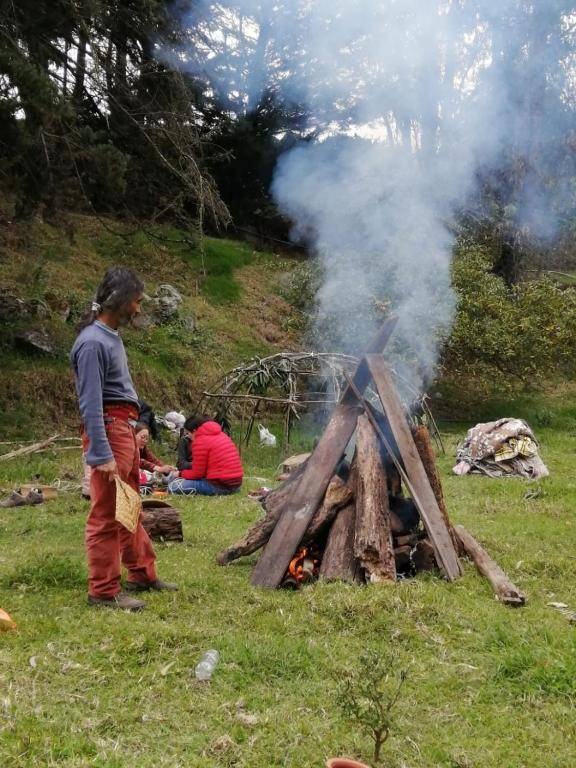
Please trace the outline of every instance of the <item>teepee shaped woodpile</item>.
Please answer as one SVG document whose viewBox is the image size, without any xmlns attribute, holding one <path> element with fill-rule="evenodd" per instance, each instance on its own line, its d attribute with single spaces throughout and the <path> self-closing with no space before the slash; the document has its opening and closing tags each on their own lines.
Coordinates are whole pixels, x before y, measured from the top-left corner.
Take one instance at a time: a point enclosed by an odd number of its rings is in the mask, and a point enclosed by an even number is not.
<svg viewBox="0 0 576 768">
<path fill-rule="evenodd" d="M 280 487 L 269 494 L 264 501 L 266 514 L 237 542 L 220 553 L 217 560 L 222 566 L 265 547 L 251 575 L 253 586 L 273 588 L 289 584 L 302 575 L 357 583 L 396 580 L 397 576 L 438 567 L 447 580 L 453 581 L 463 573 L 457 551 L 466 552 L 481 567 L 469 544 L 472 537 L 453 528 L 447 514 L 433 451 L 426 427 L 411 428 L 382 353 L 395 327 L 395 319 L 391 319 L 383 327 L 358 365 L 312 454 Z M 525 599 L 483 550 L 484 574 L 491 580 L 500 599 L 511 604 L 522 604 Z M 354 457 L 347 473 L 342 472 L 342 459 L 354 433 L 356 440 Z M 377 396 L 376 404 L 365 399 L 363 395 L 370 383 Z"/>
</svg>

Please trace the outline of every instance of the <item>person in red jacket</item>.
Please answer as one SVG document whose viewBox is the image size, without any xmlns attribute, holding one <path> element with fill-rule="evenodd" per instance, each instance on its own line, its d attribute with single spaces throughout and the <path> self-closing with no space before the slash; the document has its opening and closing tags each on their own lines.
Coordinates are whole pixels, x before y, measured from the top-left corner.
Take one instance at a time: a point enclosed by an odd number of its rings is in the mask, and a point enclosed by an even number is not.
<svg viewBox="0 0 576 768">
<path fill-rule="evenodd" d="M 233 493 L 239 490 L 243 480 L 243 470 L 238 450 L 229 436 L 224 433 L 218 423 L 202 416 L 193 416 L 188 418 L 184 425 L 184 431 L 190 442 L 192 468 L 181 470 L 179 478 L 170 483 L 168 489 L 171 493 L 180 494 L 223 495 Z"/>
</svg>

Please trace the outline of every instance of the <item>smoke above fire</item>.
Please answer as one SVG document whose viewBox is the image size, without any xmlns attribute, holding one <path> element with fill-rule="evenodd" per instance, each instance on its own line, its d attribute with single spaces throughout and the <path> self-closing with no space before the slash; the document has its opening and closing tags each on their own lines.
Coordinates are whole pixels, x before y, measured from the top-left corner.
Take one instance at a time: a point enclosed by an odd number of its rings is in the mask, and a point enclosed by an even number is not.
<svg viewBox="0 0 576 768">
<path fill-rule="evenodd" d="M 279 0 L 273 3 L 244 0 L 216 3 L 199 0 L 179 7 L 184 27 L 190 29 L 195 44 L 163 51 L 163 57 L 205 80 L 224 106 L 236 115 L 251 112 L 266 92 L 284 104 L 302 104 L 307 115 L 304 131 L 308 138 L 281 155 L 271 190 L 281 211 L 293 222 L 292 237 L 305 243 L 322 263 L 323 280 L 317 299 L 315 343 L 345 351 L 361 352 L 382 316 L 393 310 L 399 316 L 396 350 L 410 350 L 414 374 L 421 382 L 433 375 L 441 342 L 449 331 L 455 310 L 450 271 L 455 239 L 452 224 L 455 212 L 474 194 L 479 172 L 497 168 L 510 153 L 532 153 L 563 134 L 574 113 L 575 18 L 568 3 L 552 3 L 541 9 L 523 0 L 318 0 Z M 542 177 L 546 174 L 533 169 L 515 213 L 519 225 L 531 227 L 536 236 L 554 236 L 555 221 Z"/>
</svg>

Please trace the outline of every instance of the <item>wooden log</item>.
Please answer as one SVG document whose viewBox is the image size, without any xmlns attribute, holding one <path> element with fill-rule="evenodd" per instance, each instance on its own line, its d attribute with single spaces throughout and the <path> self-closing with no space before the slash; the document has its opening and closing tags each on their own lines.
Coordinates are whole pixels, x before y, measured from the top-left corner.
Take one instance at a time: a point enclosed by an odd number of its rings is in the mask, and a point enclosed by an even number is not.
<svg viewBox="0 0 576 768">
<path fill-rule="evenodd" d="M 398 462 L 397 466 L 423 521 L 434 549 L 437 562 L 448 580 L 453 581 L 461 575 L 461 568 L 456 550 L 432 489 L 416 447 L 391 375 L 387 368 L 381 355 L 367 355 L 366 359 L 386 416 L 397 445 L 402 463 Z"/>
<path fill-rule="evenodd" d="M 412 429 L 415 444 L 427 475 L 439 508 L 457 551 L 459 550 L 459 543 L 449 518 L 445 502 L 441 480 L 437 466 L 435 453 L 431 441 L 429 431 L 425 425 L 418 425 Z"/>
<path fill-rule="evenodd" d="M 271 536 L 284 508 L 293 492 L 295 484 L 305 467 L 304 463 L 295 469 L 285 483 L 270 493 L 263 501 L 265 516 L 256 522 L 241 539 L 222 551 L 217 556 L 217 562 L 221 565 L 227 565 L 238 558 L 252 554 L 265 545 Z"/>
<path fill-rule="evenodd" d="M 354 553 L 366 573 L 366 578 L 371 582 L 378 582 L 384 580 L 396 581 L 396 572 L 391 529 L 387 479 L 384 467 L 381 459 L 380 446 L 376 433 L 365 415 L 358 418 L 356 451 L 357 478 Z"/>
<path fill-rule="evenodd" d="M 354 554 L 354 536 L 356 511 L 355 504 L 352 502 L 340 510 L 333 523 L 329 533 L 320 568 L 320 578 L 327 581 L 342 581 L 354 584 L 361 584 L 364 580 L 361 566 Z"/>
<path fill-rule="evenodd" d="M 59 435 L 57 434 L 43 441 L 6 453 L 0 455 L 0 462 L 30 454 L 43 450 L 56 441 Z"/>
<path fill-rule="evenodd" d="M 466 553 L 474 563 L 478 571 L 487 578 L 491 585 L 497 598 L 506 605 L 517 607 L 525 605 L 527 598 L 509 579 L 507 575 L 489 555 L 486 551 L 462 525 L 456 525 L 454 529 Z"/>
<path fill-rule="evenodd" d="M 353 493 L 350 487 L 338 476 L 334 476 L 327 489 L 323 502 L 314 515 L 307 529 L 303 538 L 303 544 L 315 542 L 321 537 L 330 526 L 341 508 L 345 506 L 351 502 L 353 498 Z"/>
<path fill-rule="evenodd" d="M 402 495 L 402 491 L 401 476 L 393 462 L 391 461 L 386 463 L 386 470 L 388 485 L 389 495 L 399 497 Z"/>
<path fill-rule="evenodd" d="M 418 533 L 414 533 L 412 534 L 408 534 L 396 536 L 393 537 L 393 542 L 395 547 L 399 547 L 407 545 L 413 547 L 418 543 L 419 537 Z"/>
<path fill-rule="evenodd" d="M 393 550 L 395 561 L 395 567 L 397 571 L 411 570 L 412 567 L 411 558 L 412 547 L 408 545 L 397 547 Z"/>
<path fill-rule="evenodd" d="M 408 534 L 419 526 L 420 518 L 418 511 L 411 499 L 402 497 L 389 497 L 391 529 L 395 535 Z"/>
<path fill-rule="evenodd" d="M 417 543 L 412 554 L 412 560 L 417 571 L 430 571 L 436 569 L 437 565 L 433 546 L 426 538 Z"/>
<path fill-rule="evenodd" d="M 286 458 L 282 463 L 282 473 L 289 474 L 306 462 L 309 458 L 311 454 L 309 453 L 302 453 Z"/>
<path fill-rule="evenodd" d="M 291 559 L 326 491 L 328 485 L 355 429 L 359 404 L 354 391 L 348 386 L 344 391 L 341 401 L 335 408 L 328 424 L 305 467 L 304 471 L 274 530 L 252 575 L 252 585 L 275 588 L 281 583 Z M 369 348 L 370 352 L 381 352 L 385 347 L 396 325 L 396 317 L 385 324 Z M 352 378 L 357 389 L 362 393 L 368 384 L 370 376 L 366 362 L 361 362 Z"/>
<path fill-rule="evenodd" d="M 183 534 L 181 517 L 179 510 L 172 507 L 165 507 L 145 506 L 142 512 L 142 525 L 152 540 L 159 541 L 183 541 Z"/>
</svg>

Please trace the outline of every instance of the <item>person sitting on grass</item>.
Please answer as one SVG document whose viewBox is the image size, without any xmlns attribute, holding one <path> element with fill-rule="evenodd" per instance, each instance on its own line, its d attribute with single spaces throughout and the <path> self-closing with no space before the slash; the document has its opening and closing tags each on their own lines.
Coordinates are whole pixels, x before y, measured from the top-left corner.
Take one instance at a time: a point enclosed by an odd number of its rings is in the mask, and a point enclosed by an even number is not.
<svg viewBox="0 0 576 768">
<path fill-rule="evenodd" d="M 146 493 L 152 489 L 157 481 L 158 475 L 162 476 L 161 481 L 163 485 L 167 485 L 173 480 L 177 478 L 179 474 L 176 467 L 164 463 L 153 454 L 148 445 L 150 434 L 150 430 L 147 424 L 139 421 L 135 428 L 136 436 L 136 441 L 139 451 L 139 456 L 140 482 L 141 492 Z"/>
<path fill-rule="evenodd" d="M 221 427 L 218 423 L 203 416 L 191 416 L 185 422 L 184 431 L 190 442 L 190 454 L 191 468 L 181 470 L 180 477 L 169 484 L 168 491 L 175 494 L 225 495 L 239 491 L 243 478 L 243 470 L 239 453 L 231 438 L 223 432 Z"/>
<path fill-rule="evenodd" d="M 171 474 L 170 480 L 177 476 L 177 472 L 176 467 L 164 463 L 153 454 L 149 447 L 150 431 L 147 425 L 142 422 L 138 422 L 135 427 L 136 439 L 140 457 L 140 465 L 141 485 L 142 483 L 142 474 L 146 473 L 145 478 L 150 482 L 153 478 L 153 473 L 158 473 L 169 477 Z"/>
</svg>

